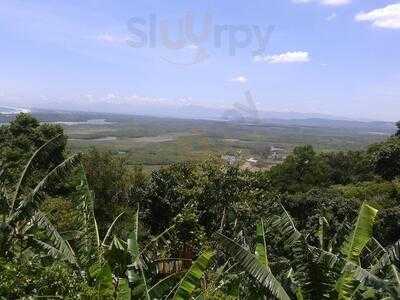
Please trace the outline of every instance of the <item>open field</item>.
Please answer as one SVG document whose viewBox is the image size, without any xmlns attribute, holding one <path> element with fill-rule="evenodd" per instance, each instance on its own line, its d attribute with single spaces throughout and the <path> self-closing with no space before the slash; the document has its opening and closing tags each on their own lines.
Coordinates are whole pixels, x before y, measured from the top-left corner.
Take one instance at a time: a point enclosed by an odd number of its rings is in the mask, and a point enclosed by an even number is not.
<svg viewBox="0 0 400 300">
<path fill-rule="evenodd" d="M 69 146 L 72 151 L 80 151 L 93 147 L 111 151 L 117 155 L 122 155 L 126 157 L 131 165 L 141 165 L 150 170 L 179 161 L 204 159 L 211 155 L 220 156 L 228 155 L 236 157 L 239 162 L 244 163 L 250 158 L 255 158 L 259 167 L 266 168 L 279 162 L 296 146 L 304 144 L 310 144 L 318 151 L 332 151 L 365 149 L 368 145 L 385 140 L 394 130 L 390 123 L 376 122 L 362 122 L 319 120 L 274 120 L 263 122 L 259 124 L 246 124 L 218 121 L 174 119 L 124 115 L 84 113 L 35 113 L 36 117 L 43 121 L 57 123 L 63 126 L 69 138 Z M 8 121 L 3 117 L 2 122 Z"/>
<path fill-rule="evenodd" d="M 256 158 L 258 166 L 265 167 L 278 163 L 283 158 L 296 146 L 303 144 L 311 144 L 318 151 L 331 151 L 364 149 L 370 144 L 382 141 L 392 132 L 386 128 L 374 128 L 375 125 L 354 127 L 348 125 L 341 127 L 338 120 L 336 126 L 293 124 L 268 123 L 257 125 L 200 120 L 165 119 L 161 118 L 111 115 L 97 117 L 103 117 L 102 121 L 69 123 L 63 125 L 69 137 L 69 145 L 72 151 L 80 151 L 93 147 L 112 151 L 116 154 L 126 156 L 131 165 L 142 165 L 147 169 L 153 169 L 179 161 L 204 159 L 210 155 L 233 155 L 243 162 L 250 158 Z M 281 149 L 279 155 L 272 157 L 271 149 Z"/>
</svg>

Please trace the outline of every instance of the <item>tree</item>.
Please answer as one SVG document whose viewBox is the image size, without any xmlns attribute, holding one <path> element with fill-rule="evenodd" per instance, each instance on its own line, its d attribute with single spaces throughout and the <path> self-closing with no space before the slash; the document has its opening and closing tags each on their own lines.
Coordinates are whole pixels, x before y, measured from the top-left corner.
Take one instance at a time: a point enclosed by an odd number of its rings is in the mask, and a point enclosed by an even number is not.
<svg viewBox="0 0 400 300">
<path fill-rule="evenodd" d="M 379 175 L 383 178 L 387 180 L 392 180 L 400 175 L 400 137 L 393 137 L 382 143 L 374 145 L 369 148 L 369 153 L 372 167 L 375 173 Z"/>
<path fill-rule="evenodd" d="M 396 121 L 397 132 L 396 130 L 395 136 L 400 137 L 400 121 L 399 121 L 397 123 Z"/>
<path fill-rule="evenodd" d="M 80 162 L 79 154 L 73 155 L 60 163 L 43 176 L 38 178 L 34 176 L 35 172 L 35 165 L 41 158 L 41 153 L 45 153 L 49 154 L 63 137 L 62 135 L 58 135 L 39 148 L 32 156 L 26 164 L 13 193 L 6 196 L 9 199 L 1 199 L 6 201 L 8 205 L 7 211 L 3 211 L 2 221 L 0 224 L 0 256 L 9 258 L 13 258 L 17 256 L 22 257 L 23 253 L 33 244 L 41 247 L 47 251 L 50 255 L 64 259 L 72 263 L 76 263 L 75 255 L 67 241 L 63 239 L 53 224 L 49 221 L 47 217 L 40 209 L 40 205 L 46 197 L 46 189 L 55 179 L 59 180 L 71 173 Z M 35 183 L 33 188 L 27 187 L 27 182 L 31 183 Z M 43 233 L 47 240 L 41 240 Z M 37 235 L 38 231 L 42 231 L 42 235 Z"/>
<path fill-rule="evenodd" d="M 41 176 L 60 163 L 65 159 L 64 152 L 66 145 L 67 137 L 63 134 L 63 130 L 61 126 L 52 124 L 40 124 L 40 122 L 29 114 L 21 113 L 8 125 L 0 126 L 0 159 L 3 165 L 4 170 L 3 177 L 6 184 L 11 186 L 15 184 L 23 167 L 36 150 L 48 141 L 56 136 L 62 135 L 48 152 L 41 151 L 35 162 L 34 170 L 37 176 Z"/>
<path fill-rule="evenodd" d="M 333 152 L 325 153 L 321 155 L 322 160 L 326 163 L 327 167 L 327 172 L 328 180 L 330 184 L 347 184 L 356 182 L 369 180 L 373 178 L 373 173 L 368 162 L 368 158 L 365 152 L 361 151 L 349 151 L 347 152 L 341 151 L 339 152 Z"/>
<path fill-rule="evenodd" d="M 306 145 L 307 146 L 296 147 L 294 150 L 292 155 L 289 155 L 283 163 L 272 168 L 270 173 L 272 185 L 282 192 L 305 192 L 313 187 L 324 186 L 328 184 L 327 175 L 327 165 L 315 152 L 312 146 Z"/>
<path fill-rule="evenodd" d="M 135 189 L 141 187 L 145 179 L 141 169 L 131 170 L 126 159 L 118 156 L 113 155 L 110 151 L 101 151 L 93 148 L 83 155 L 82 161 L 89 186 L 94 194 L 94 210 L 97 217 L 101 234 L 105 234 L 105 231 L 117 215 L 128 208 L 134 206 L 130 202 L 130 192 Z"/>
</svg>

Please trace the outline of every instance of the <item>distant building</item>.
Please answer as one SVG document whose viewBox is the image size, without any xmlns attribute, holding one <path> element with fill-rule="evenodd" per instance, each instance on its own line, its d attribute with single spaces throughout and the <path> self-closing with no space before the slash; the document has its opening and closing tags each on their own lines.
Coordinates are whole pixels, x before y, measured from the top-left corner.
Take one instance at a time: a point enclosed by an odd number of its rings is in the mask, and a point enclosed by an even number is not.
<svg viewBox="0 0 400 300">
<path fill-rule="evenodd" d="M 253 165 L 257 164 L 258 162 L 259 161 L 254 158 L 250 158 L 246 160 L 247 162 Z"/>
<path fill-rule="evenodd" d="M 236 156 L 230 155 L 224 155 L 223 154 L 222 159 L 225 161 L 230 165 L 232 166 L 238 163 L 238 160 Z"/>
<path fill-rule="evenodd" d="M 285 159 L 285 154 L 284 156 L 285 149 L 277 147 L 272 146 L 270 150 L 271 154 L 270 155 L 271 159 L 276 160 L 281 160 Z"/>
</svg>

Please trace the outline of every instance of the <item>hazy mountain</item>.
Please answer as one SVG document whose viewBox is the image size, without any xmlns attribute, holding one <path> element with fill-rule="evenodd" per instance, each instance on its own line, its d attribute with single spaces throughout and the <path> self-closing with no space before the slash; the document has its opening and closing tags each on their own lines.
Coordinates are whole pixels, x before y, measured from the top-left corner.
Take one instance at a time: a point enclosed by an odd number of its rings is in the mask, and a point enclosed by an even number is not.
<svg viewBox="0 0 400 300">
<path fill-rule="evenodd" d="M 0 114 L 7 115 L 14 115 L 20 113 L 29 113 L 30 111 L 29 109 L 23 108 L 19 108 L 4 106 L 0 106 Z"/>
<path fill-rule="evenodd" d="M 270 126 L 274 124 L 288 126 L 302 126 L 340 128 L 356 128 L 372 134 L 392 134 L 396 128 L 393 122 L 358 120 L 354 120 L 328 115 L 311 113 L 254 111 L 239 106 L 231 109 L 213 108 L 191 105 L 159 107 L 156 106 L 151 109 L 146 106 L 137 106 L 135 110 L 129 109 L 130 107 L 122 105 L 116 106 L 110 104 L 95 108 L 90 111 L 49 110 L 34 108 L 30 109 L 6 107 L 0 106 L 0 123 L 4 123 L 10 121 L 16 113 L 25 112 L 31 112 L 43 121 L 51 122 L 62 121 L 78 122 L 85 121 L 92 119 L 123 119 L 142 116 L 148 116 L 166 118 L 209 120 L 223 121 L 256 126 Z"/>
</svg>

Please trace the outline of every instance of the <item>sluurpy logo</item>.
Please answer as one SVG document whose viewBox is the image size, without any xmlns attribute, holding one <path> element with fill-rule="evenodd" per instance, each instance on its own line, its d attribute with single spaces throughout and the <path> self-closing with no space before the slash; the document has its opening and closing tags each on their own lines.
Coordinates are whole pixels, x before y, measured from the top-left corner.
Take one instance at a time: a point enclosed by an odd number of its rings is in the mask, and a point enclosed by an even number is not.
<svg viewBox="0 0 400 300">
<path fill-rule="evenodd" d="M 253 124 L 255 125 L 261 122 L 258 109 L 252 95 L 250 91 L 245 91 L 245 97 L 246 103 L 234 102 L 233 108 L 226 110 L 222 116 L 223 120 L 249 124 Z"/>
<path fill-rule="evenodd" d="M 188 12 L 181 18 L 175 21 L 163 19 L 159 19 L 156 14 L 150 14 L 147 18 L 139 17 L 135 17 L 128 20 L 127 27 L 130 35 L 127 41 L 128 45 L 134 48 L 152 48 L 163 47 L 169 50 L 178 50 L 191 49 L 192 54 L 188 60 L 179 62 L 167 57 L 163 57 L 163 59 L 174 64 L 187 65 L 192 65 L 206 61 L 211 56 L 210 52 L 210 48 L 221 49 L 225 48 L 230 56 L 235 56 L 239 49 L 243 49 L 252 46 L 254 47 L 250 54 L 254 56 L 264 55 L 271 36 L 275 26 L 243 25 L 217 24 L 211 14 L 205 14 L 201 21 L 197 25 L 193 13 Z"/>
</svg>

